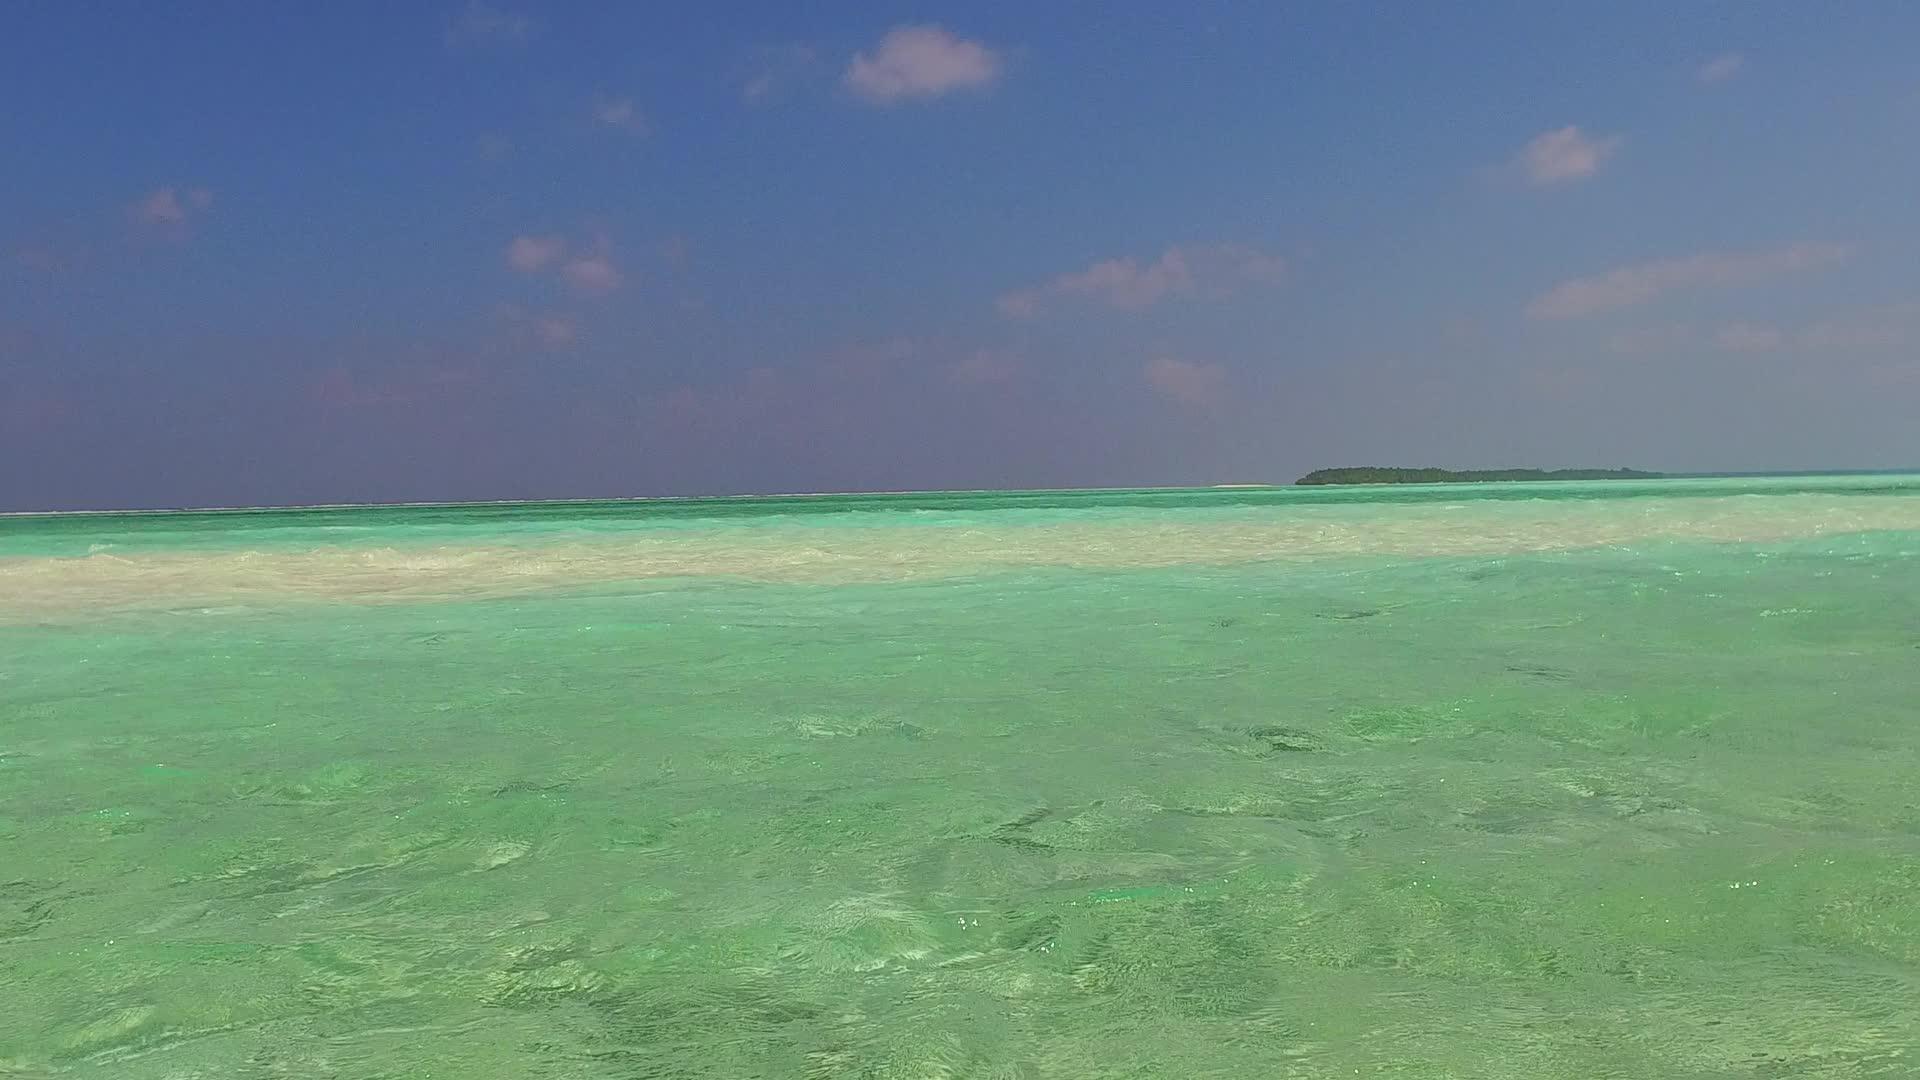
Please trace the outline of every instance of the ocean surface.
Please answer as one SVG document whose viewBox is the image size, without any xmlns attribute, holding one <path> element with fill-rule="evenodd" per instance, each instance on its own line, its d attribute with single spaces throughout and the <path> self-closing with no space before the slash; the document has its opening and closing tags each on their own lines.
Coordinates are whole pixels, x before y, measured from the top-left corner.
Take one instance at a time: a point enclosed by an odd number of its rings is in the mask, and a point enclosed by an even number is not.
<svg viewBox="0 0 1920 1080">
<path fill-rule="evenodd" d="M 1920 476 L 1847 476 L 1431 487 L 1000 493 L 0 517 L 0 1077 L 150 1078 L 1083 1077 L 1709 1078 L 1920 1077 Z"/>
</svg>

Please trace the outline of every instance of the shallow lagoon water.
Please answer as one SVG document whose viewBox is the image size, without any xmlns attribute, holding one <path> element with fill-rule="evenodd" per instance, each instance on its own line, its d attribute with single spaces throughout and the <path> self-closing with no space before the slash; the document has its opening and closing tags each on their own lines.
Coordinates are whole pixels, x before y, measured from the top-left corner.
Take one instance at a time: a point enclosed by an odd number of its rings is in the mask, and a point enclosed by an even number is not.
<svg viewBox="0 0 1920 1080">
<path fill-rule="evenodd" d="M 1424 488 L 993 494 L 0 518 L 0 1077 L 1840 1077 L 1920 1075 L 1920 478 L 1854 477 Z"/>
</svg>

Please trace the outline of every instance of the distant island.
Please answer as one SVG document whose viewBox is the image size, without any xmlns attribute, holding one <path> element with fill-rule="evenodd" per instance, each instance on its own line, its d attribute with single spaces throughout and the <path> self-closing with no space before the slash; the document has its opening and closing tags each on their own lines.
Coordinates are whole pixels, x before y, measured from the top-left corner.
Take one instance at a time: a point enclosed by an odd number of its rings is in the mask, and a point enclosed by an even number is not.
<svg viewBox="0 0 1920 1080">
<path fill-rule="evenodd" d="M 1595 470 L 1589 469 L 1540 470 L 1534 469 L 1476 470 L 1459 471 L 1434 468 L 1367 468 L 1340 468 L 1316 470 L 1297 480 L 1296 485 L 1418 484 L 1609 480 L 1640 480 L 1661 478 L 1664 474 L 1628 469 Z"/>
</svg>

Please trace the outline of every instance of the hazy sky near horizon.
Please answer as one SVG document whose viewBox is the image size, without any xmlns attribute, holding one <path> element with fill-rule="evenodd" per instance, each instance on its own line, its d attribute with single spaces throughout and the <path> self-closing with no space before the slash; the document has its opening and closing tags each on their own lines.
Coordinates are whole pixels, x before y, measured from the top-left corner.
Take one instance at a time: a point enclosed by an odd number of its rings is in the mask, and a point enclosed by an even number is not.
<svg viewBox="0 0 1920 1080">
<path fill-rule="evenodd" d="M 1314 467 L 1348 464 L 1606 466 L 1709 471 L 1920 466 L 1920 7 L 1909 3 L 1488 4 L 550 4 L 499 3 L 23 4 L 7 11 L 0 54 L 0 510 L 824 490 L 1286 481 Z"/>
</svg>

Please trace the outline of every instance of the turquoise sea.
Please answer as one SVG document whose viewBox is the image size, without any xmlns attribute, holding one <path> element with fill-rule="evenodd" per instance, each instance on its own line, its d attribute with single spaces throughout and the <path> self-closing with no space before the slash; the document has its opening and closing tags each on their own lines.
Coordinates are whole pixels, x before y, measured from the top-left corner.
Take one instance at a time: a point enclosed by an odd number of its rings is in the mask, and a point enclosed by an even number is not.
<svg viewBox="0 0 1920 1080">
<path fill-rule="evenodd" d="M 1920 1077 L 1920 476 L 1851 476 L 1427 487 L 948 494 L 0 517 L 0 1076 L 97 1078 L 1164 1077 L 1760 1078 Z"/>
</svg>

